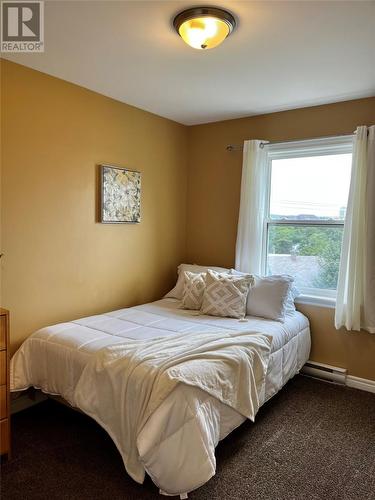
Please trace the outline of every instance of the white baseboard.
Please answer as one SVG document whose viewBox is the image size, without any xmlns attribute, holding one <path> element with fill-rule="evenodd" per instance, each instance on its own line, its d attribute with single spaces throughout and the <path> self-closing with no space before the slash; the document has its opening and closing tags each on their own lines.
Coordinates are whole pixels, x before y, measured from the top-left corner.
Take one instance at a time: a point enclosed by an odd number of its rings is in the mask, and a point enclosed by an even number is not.
<svg viewBox="0 0 375 500">
<path fill-rule="evenodd" d="M 337 367 L 313 361 L 308 360 L 301 370 L 301 374 L 331 383 L 336 383 L 357 389 L 373 393 L 375 393 L 375 380 L 366 379 L 347 374 L 347 370 L 345 368 Z"/>
<path fill-rule="evenodd" d="M 349 387 L 358 389 L 366 391 L 373 393 L 375 393 L 375 381 L 354 376 L 350 375 L 347 375 L 346 380 L 346 385 Z"/>
<path fill-rule="evenodd" d="M 324 380 L 329 382 L 338 384 L 345 385 L 346 381 L 347 371 L 346 369 L 325 364 L 319 362 L 313 361 L 308 360 L 302 368 L 301 373 L 312 377 Z"/>
</svg>

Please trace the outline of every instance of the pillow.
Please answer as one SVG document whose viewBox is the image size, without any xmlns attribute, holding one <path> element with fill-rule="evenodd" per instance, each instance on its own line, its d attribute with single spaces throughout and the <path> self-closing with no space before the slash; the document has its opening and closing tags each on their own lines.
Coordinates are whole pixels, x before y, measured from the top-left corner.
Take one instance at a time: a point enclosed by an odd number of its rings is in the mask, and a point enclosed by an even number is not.
<svg viewBox="0 0 375 500">
<path fill-rule="evenodd" d="M 241 276 L 226 274 L 220 274 L 207 269 L 205 281 L 205 287 L 201 309 L 201 313 L 215 316 L 239 318 L 243 318 L 246 314 L 246 302 L 249 290 L 253 282 L 253 277 L 250 275 L 241 275 Z"/>
<path fill-rule="evenodd" d="M 290 303 L 292 282 L 295 280 L 290 276 L 286 275 L 280 275 L 260 276 L 254 275 L 254 284 L 249 293 L 247 301 L 247 314 L 253 316 L 259 316 L 268 319 L 284 322 L 287 309 L 289 314 L 293 312 L 294 300 L 292 306 Z M 230 272 L 235 275 L 246 275 L 233 269 Z"/>
<path fill-rule="evenodd" d="M 186 309 L 195 310 L 200 310 L 202 303 L 203 295 L 205 287 L 205 273 L 194 273 L 185 271 L 181 274 L 183 274 L 184 280 L 184 284 L 182 302 L 182 308 Z"/>
<path fill-rule="evenodd" d="M 182 264 L 178 266 L 178 277 L 177 282 L 174 288 L 163 297 L 166 298 L 174 298 L 182 301 L 184 284 L 184 279 L 183 272 L 187 271 L 195 273 L 200 273 L 205 272 L 209 269 L 219 272 L 225 272 L 229 273 L 231 271 L 228 269 L 218 267 L 208 266 L 203 266 L 188 264 Z"/>
<path fill-rule="evenodd" d="M 289 291 L 288 297 L 286 303 L 285 310 L 285 314 L 288 315 L 293 314 L 296 310 L 295 302 L 295 298 L 299 296 L 300 294 L 299 290 L 292 284 L 291 285 Z"/>
</svg>

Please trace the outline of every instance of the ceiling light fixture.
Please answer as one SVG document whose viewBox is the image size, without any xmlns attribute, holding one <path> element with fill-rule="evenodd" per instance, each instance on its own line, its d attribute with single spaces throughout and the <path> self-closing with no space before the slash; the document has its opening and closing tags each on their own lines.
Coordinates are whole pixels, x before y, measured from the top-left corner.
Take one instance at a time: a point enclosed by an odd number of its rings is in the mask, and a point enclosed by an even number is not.
<svg viewBox="0 0 375 500">
<path fill-rule="evenodd" d="M 188 9 L 181 12 L 174 18 L 173 25 L 177 32 L 188 45 L 196 49 L 209 49 L 217 46 L 224 41 L 227 36 L 229 36 L 236 26 L 236 21 L 232 14 L 225 10 L 211 7 L 198 7 Z"/>
</svg>

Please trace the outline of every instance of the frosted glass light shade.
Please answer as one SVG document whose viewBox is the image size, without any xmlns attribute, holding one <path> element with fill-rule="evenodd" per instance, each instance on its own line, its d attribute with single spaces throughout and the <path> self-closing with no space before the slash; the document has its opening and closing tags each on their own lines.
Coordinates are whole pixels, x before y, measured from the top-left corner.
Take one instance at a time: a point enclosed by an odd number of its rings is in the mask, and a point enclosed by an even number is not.
<svg viewBox="0 0 375 500">
<path fill-rule="evenodd" d="M 235 22 L 234 17 L 228 12 L 220 9 L 208 8 L 197 8 L 189 9 L 178 14 L 174 20 L 174 27 L 183 40 L 191 47 L 202 50 L 213 48 L 217 46 L 224 41 L 227 36 L 232 32 L 235 26 Z"/>
</svg>

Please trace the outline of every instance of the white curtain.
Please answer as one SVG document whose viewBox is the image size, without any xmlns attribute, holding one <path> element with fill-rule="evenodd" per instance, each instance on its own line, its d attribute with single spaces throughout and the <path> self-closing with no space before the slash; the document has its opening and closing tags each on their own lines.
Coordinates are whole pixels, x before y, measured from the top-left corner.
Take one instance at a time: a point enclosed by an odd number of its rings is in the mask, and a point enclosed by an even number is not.
<svg viewBox="0 0 375 500">
<path fill-rule="evenodd" d="M 266 207 L 266 200 L 267 186 L 269 181 L 267 167 L 267 147 L 263 147 L 264 141 L 256 140 L 244 141 L 240 206 L 236 248 L 236 255 L 235 266 L 237 270 L 244 272 L 249 272 L 255 274 L 262 274 L 262 266 L 261 255 L 262 249 L 264 216 Z"/>
<path fill-rule="evenodd" d="M 351 181 L 344 230 L 338 284 L 335 317 L 335 323 L 336 329 L 344 326 L 349 330 L 358 330 L 363 329 L 375 334 L 375 127 L 359 126 L 354 137 Z"/>
</svg>

